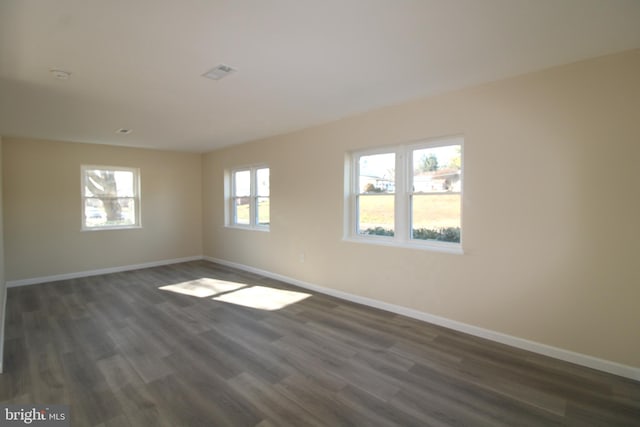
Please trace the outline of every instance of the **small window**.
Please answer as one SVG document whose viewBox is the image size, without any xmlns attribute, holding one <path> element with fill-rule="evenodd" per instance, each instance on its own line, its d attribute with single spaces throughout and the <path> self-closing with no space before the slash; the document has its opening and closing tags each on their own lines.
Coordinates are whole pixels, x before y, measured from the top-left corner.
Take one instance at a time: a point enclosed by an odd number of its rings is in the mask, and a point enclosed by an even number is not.
<svg viewBox="0 0 640 427">
<path fill-rule="evenodd" d="M 99 166 L 81 166 L 82 178 L 82 230 L 116 229 L 140 227 L 139 169 Z"/>
<path fill-rule="evenodd" d="M 251 167 L 244 169 L 238 169 L 231 172 L 231 217 L 230 225 L 252 228 L 263 229 L 268 229 L 270 222 L 270 169 L 266 167 Z"/>
<path fill-rule="evenodd" d="M 453 137 L 420 143 L 359 152 L 352 155 L 347 176 L 351 181 L 347 217 L 348 230 L 346 234 L 347 238 L 359 241 L 410 247 L 432 248 L 461 253 L 462 207 L 462 137 Z"/>
</svg>

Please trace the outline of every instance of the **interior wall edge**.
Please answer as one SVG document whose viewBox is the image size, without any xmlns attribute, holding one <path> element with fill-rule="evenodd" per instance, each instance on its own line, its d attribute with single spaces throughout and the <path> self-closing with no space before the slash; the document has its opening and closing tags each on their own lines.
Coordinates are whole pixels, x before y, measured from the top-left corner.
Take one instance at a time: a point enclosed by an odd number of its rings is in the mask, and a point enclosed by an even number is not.
<svg viewBox="0 0 640 427">
<path fill-rule="evenodd" d="M 181 258 L 171 259 L 114 267 L 63 274 L 48 276 L 37 277 L 25 279 L 7 281 L 7 288 L 25 286 L 59 281 L 93 276 L 114 273 L 143 269 L 186 262 L 202 260 L 203 256 L 192 256 Z"/>
<path fill-rule="evenodd" d="M 0 134 L 0 298 L 0 374 L 4 372 L 3 365 L 4 367 L 4 343 L 5 329 L 7 285 L 6 285 L 4 239 L 4 190 L 3 149 L 3 138 Z"/>
<path fill-rule="evenodd" d="M 443 317 L 374 299 L 361 296 L 317 285 L 265 270 L 222 259 L 204 256 L 204 260 L 249 272 L 261 275 L 320 293 L 402 315 L 496 342 L 593 369 L 638 381 L 640 381 L 640 368 L 627 365 L 556 347 L 468 324 Z"/>
<path fill-rule="evenodd" d="M 2 307 L 0 313 L 0 358 L 0 374 L 4 373 L 4 336 L 6 316 L 6 311 L 7 291 L 8 285 L 5 281 L 5 286 L 2 287 L 3 298 L 2 299 Z"/>
</svg>

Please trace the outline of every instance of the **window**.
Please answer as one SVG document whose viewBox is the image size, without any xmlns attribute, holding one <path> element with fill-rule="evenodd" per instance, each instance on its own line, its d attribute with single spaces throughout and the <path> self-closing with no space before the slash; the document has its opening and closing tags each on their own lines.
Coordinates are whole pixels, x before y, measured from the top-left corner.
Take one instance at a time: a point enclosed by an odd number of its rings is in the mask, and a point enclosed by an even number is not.
<svg viewBox="0 0 640 427">
<path fill-rule="evenodd" d="M 351 181 L 349 194 L 347 239 L 393 245 L 440 249 L 446 251 L 461 252 L 461 227 L 462 181 L 462 137 L 456 137 L 355 153 L 351 157 L 349 177 Z"/>
<path fill-rule="evenodd" d="M 231 212 L 229 224 L 235 226 L 239 226 L 267 230 L 270 223 L 270 170 L 266 167 L 249 167 L 251 168 L 238 169 L 231 172 Z"/>
<path fill-rule="evenodd" d="M 138 169 L 101 166 L 82 166 L 81 170 L 82 178 L 82 230 L 89 230 L 129 228 L 140 227 L 139 171 Z"/>
<path fill-rule="evenodd" d="M 358 173 L 358 191 L 356 203 L 358 210 L 357 214 L 358 224 L 358 234 L 381 235 L 393 236 L 395 232 L 395 186 L 396 152 L 378 154 L 364 155 L 359 156 L 357 165 Z"/>
</svg>

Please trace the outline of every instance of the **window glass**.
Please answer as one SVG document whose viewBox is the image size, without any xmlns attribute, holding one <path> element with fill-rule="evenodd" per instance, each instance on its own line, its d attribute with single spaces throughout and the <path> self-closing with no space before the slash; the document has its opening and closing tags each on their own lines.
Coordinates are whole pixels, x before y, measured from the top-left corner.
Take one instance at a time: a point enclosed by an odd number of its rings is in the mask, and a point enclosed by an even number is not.
<svg viewBox="0 0 640 427">
<path fill-rule="evenodd" d="M 383 154 L 364 155 L 359 158 L 358 167 L 358 187 L 359 191 L 357 203 L 357 229 L 359 234 L 389 236 L 394 235 L 395 197 L 395 153 L 385 153 Z"/>
<path fill-rule="evenodd" d="M 412 198 L 412 238 L 424 240 L 436 240 L 454 242 L 460 243 L 460 231 L 461 197 L 459 193 L 457 194 L 431 195 L 422 195 L 414 194 Z"/>
<path fill-rule="evenodd" d="M 270 191 L 270 172 L 269 168 L 260 168 L 262 169 L 257 169 L 256 173 L 257 179 L 257 195 L 264 197 L 269 197 Z"/>
<path fill-rule="evenodd" d="M 412 151 L 413 166 L 411 206 L 411 230 L 413 239 L 446 241 L 460 243 L 461 213 L 461 145 L 442 146 L 417 149 Z"/>
<path fill-rule="evenodd" d="M 250 170 L 235 171 L 234 178 L 235 187 L 234 193 L 235 197 L 250 196 L 251 182 L 251 178 Z"/>
<path fill-rule="evenodd" d="M 243 170 L 234 172 L 234 223 L 241 225 L 250 225 L 250 201 L 251 187 L 250 170 Z"/>
<path fill-rule="evenodd" d="M 268 226 L 270 223 L 270 172 L 269 168 L 256 169 L 257 194 L 256 201 L 256 221 L 259 226 Z"/>
</svg>

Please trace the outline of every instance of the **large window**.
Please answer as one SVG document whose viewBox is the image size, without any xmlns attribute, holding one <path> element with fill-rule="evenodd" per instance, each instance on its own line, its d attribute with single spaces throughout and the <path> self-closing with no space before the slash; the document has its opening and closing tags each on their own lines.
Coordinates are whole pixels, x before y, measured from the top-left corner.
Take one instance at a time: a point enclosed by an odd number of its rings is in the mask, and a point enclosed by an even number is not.
<svg viewBox="0 0 640 427">
<path fill-rule="evenodd" d="M 266 167 L 251 167 L 231 171 L 231 203 L 230 210 L 231 212 L 229 224 L 235 226 L 239 226 L 260 229 L 268 229 L 270 222 L 270 170 Z"/>
<path fill-rule="evenodd" d="M 349 199 L 348 228 L 347 237 L 362 241 L 413 247 L 433 248 L 461 252 L 462 156 L 462 137 L 454 137 L 413 144 L 353 153 L 349 176 L 351 180 Z"/>
<path fill-rule="evenodd" d="M 82 166 L 81 170 L 82 180 L 82 230 L 89 230 L 129 228 L 140 227 L 139 169 L 102 166 Z"/>
</svg>

